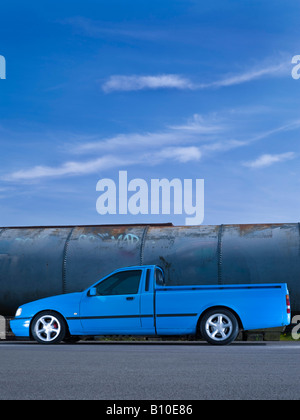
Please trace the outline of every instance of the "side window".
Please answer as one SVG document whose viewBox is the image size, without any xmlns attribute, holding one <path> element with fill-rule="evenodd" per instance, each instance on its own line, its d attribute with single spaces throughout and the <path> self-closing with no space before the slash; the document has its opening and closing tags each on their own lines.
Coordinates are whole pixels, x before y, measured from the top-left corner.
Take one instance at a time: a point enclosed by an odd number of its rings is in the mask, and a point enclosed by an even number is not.
<svg viewBox="0 0 300 420">
<path fill-rule="evenodd" d="M 162 271 L 160 269 L 156 268 L 155 270 L 155 274 L 156 284 L 162 286 L 166 285 L 165 284 L 164 276 Z"/>
<path fill-rule="evenodd" d="M 138 293 L 141 276 L 141 270 L 134 270 L 130 271 L 123 271 L 114 274 L 100 283 L 96 287 L 97 291 L 97 295 L 119 295 L 136 294 Z"/>
</svg>

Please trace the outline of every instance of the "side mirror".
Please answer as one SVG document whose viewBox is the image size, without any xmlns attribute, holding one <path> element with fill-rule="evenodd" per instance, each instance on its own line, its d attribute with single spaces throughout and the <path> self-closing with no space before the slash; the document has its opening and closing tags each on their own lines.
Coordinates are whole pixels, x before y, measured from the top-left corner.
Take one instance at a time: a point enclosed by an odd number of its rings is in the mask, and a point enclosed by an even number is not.
<svg viewBox="0 0 300 420">
<path fill-rule="evenodd" d="M 90 288 L 87 295 L 90 297 L 95 296 L 97 295 L 97 291 L 96 287 L 91 287 L 93 288 Z"/>
</svg>

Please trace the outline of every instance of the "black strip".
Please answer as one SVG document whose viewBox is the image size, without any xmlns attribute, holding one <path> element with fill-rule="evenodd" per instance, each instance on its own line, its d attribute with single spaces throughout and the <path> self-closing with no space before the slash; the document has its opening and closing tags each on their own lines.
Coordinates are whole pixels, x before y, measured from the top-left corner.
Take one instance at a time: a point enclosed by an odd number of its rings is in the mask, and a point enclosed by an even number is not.
<svg viewBox="0 0 300 420">
<path fill-rule="evenodd" d="M 155 315 L 148 314 L 150 315 L 118 315 L 112 316 L 96 316 L 76 317 L 68 317 L 65 319 L 70 320 L 79 320 L 100 319 L 124 319 L 145 318 L 151 318 Z M 157 317 L 182 317 L 194 316 L 198 315 L 195 313 L 190 313 L 192 314 L 158 314 Z"/>
<path fill-rule="evenodd" d="M 199 315 L 196 313 L 191 313 L 189 314 L 158 314 L 157 317 L 186 317 Z"/>
<path fill-rule="evenodd" d="M 170 291 L 175 290 L 181 291 L 190 290 L 195 290 L 199 292 L 203 290 L 216 290 L 214 291 L 223 290 L 234 290 L 239 289 L 237 290 L 259 289 L 281 289 L 282 285 L 251 285 L 247 286 L 246 284 L 244 285 L 228 285 L 218 286 L 220 285 L 212 286 L 205 286 L 197 285 L 191 286 L 193 285 L 187 286 L 177 286 L 181 288 L 177 290 L 176 286 L 170 286 L 167 288 L 157 288 L 157 291 L 162 292 Z"/>
<path fill-rule="evenodd" d="M 77 317 L 68 317 L 65 319 L 70 320 L 78 320 L 99 319 L 123 319 L 146 318 L 151 318 L 154 316 L 152 315 L 114 315 L 116 316 L 110 315 L 112 316 L 95 316 Z"/>
<path fill-rule="evenodd" d="M 10 322 L 13 321 L 26 320 L 30 321 L 32 318 L 33 317 L 17 317 L 10 319 L 9 323 Z"/>
</svg>

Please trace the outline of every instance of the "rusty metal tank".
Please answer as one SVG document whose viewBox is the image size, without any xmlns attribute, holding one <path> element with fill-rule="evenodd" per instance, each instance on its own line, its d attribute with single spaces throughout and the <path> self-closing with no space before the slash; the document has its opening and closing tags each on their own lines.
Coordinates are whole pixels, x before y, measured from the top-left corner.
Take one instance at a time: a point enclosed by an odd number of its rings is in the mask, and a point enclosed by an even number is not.
<svg viewBox="0 0 300 420">
<path fill-rule="evenodd" d="M 269 224 L 202 226 L 144 225 L 111 225 L 81 226 L 39 227 L 12 227 L 0 228 L 0 315 L 13 315 L 19 305 L 39 298 L 82 290 L 117 268 L 125 266 L 148 264 L 157 264 L 164 268 L 167 284 L 174 285 L 258 283 L 283 282 L 288 283 L 293 313 L 300 313 L 300 223 L 289 223 L 287 224 Z"/>
</svg>

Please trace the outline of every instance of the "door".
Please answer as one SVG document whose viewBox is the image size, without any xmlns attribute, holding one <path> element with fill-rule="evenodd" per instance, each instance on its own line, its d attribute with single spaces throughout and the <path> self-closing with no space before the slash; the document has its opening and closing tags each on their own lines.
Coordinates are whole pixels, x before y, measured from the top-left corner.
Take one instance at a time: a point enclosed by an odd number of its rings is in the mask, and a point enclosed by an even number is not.
<svg viewBox="0 0 300 420">
<path fill-rule="evenodd" d="M 84 332 L 95 335 L 110 334 L 130 334 L 139 333 L 141 329 L 140 304 L 140 294 L 139 292 L 142 274 L 142 270 L 124 270 L 113 274 L 96 285 L 96 296 L 91 296 L 87 293 L 82 299 L 80 307 L 80 317 Z"/>
<path fill-rule="evenodd" d="M 183 287 L 180 291 L 180 287 L 174 289 L 165 287 L 165 280 L 164 275 L 161 269 L 157 267 L 155 271 L 156 287 L 156 330 L 157 334 L 165 335 L 190 334 L 194 332 L 197 324 L 197 311 L 194 309 L 198 307 L 200 294 L 195 292 L 194 294 L 192 290 L 185 291 Z"/>
</svg>

